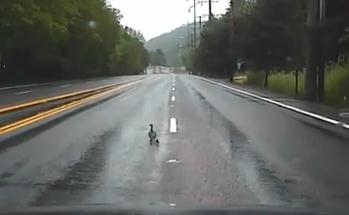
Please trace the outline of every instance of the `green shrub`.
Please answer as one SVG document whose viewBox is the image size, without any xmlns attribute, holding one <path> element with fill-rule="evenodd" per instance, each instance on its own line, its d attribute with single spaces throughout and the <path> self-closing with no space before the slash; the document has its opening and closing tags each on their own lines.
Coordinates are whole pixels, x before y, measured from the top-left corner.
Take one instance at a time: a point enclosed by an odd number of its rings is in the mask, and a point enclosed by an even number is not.
<svg viewBox="0 0 349 215">
<path fill-rule="evenodd" d="M 344 107 L 349 107 L 349 65 L 345 65 L 347 66 L 336 66 L 332 69 L 331 70 L 326 72 L 325 81 L 325 101 L 327 104 L 339 106 Z"/>
<path fill-rule="evenodd" d="M 276 73 L 270 74 L 268 82 L 268 89 L 274 92 L 276 92 L 287 95 L 294 96 L 296 95 L 295 89 L 296 85 L 296 81 L 295 72 L 279 72 L 281 73 Z M 298 89 L 299 95 L 303 95 L 304 89 L 304 75 L 301 73 L 299 73 L 298 85 Z"/>
<path fill-rule="evenodd" d="M 257 72 L 253 71 L 254 72 L 247 72 L 247 82 L 245 82 L 249 85 L 257 86 L 259 87 L 263 87 L 264 83 L 264 81 L 265 73 L 261 72 Z"/>
<path fill-rule="evenodd" d="M 269 75 L 268 84 L 268 89 L 274 92 L 275 92 L 292 96 L 296 95 L 295 94 L 295 73 L 293 72 L 281 72 L 277 73 L 272 73 Z M 247 77 L 248 77 L 247 82 L 247 84 L 262 87 L 264 86 L 265 73 L 263 72 L 248 72 Z M 304 75 L 303 73 L 299 73 L 299 83 L 298 85 L 299 95 L 303 95 L 304 89 Z"/>
<path fill-rule="evenodd" d="M 349 107 L 349 64 L 344 66 L 336 66 L 330 69 L 327 69 L 325 76 L 325 103 L 331 105 L 342 107 Z M 295 96 L 295 72 L 279 72 L 277 73 L 271 73 L 269 76 L 268 85 L 268 89 L 274 92 L 292 96 Z M 263 72 L 248 72 L 247 75 L 248 79 L 247 84 L 256 86 L 263 87 L 264 83 L 265 73 Z M 305 81 L 304 73 L 299 72 L 299 81 L 298 88 L 300 98 L 304 93 L 304 79 Z"/>
<path fill-rule="evenodd" d="M 294 95 L 295 93 L 295 79 L 294 74 L 282 73 L 275 73 L 277 74 L 272 74 L 269 76 L 268 85 L 268 89 L 272 91 L 284 94 L 290 95 Z"/>
</svg>

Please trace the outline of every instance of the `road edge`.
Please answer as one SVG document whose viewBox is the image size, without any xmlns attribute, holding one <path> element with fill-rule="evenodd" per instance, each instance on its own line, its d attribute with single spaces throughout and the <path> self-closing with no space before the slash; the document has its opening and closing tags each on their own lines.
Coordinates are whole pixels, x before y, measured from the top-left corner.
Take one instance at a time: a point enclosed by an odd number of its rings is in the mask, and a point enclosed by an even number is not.
<svg viewBox="0 0 349 215">
<path fill-rule="evenodd" d="M 277 106 L 287 110 L 292 111 L 305 116 L 330 124 L 349 130 L 349 124 L 343 122 L 326 116 L 323 116 L 319 114 L 307 111 L 300 108 L 295 107 L 270 99 L 260 96 L 256 95 L 252 93 L 235 88 L 231 86 L 208 79 L 203 77 L 197 76 L 192 76 L 194 77 L 201 80 L 208 82 L 212 84 L 217 85 L 241 94 L 246 95 Z"/>
</svg>

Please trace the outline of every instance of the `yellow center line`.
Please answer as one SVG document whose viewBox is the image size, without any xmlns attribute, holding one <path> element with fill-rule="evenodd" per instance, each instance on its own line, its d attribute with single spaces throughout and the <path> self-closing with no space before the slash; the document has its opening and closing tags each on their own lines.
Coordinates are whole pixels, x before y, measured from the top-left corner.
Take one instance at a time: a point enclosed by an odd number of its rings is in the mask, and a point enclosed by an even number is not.
<svg viewBox="0 0 349 215">
<path fill-rule="evenodd" d="M 136 81 L 131 83 L 125 84 L 101 93 L 93 95 L 89 97 L 76 101 L 70 103 L 41 113 L 39 113 L 35 115 L 16 122 L 10 124 L 2 127 L 0 127 L 0 135 L 3 135 L 10 132 L 26 126 L 47 118 L 72 108 L 77 107 L 81 105 L 90 101 L 92 101 L 112 93 L 119 91 L 136 84 L 142 81 L 141 79 L 140 81 Z"/>
<path fill-rule="evenodd" d="M 103 90 L 103 89 L 108 90 L 108 88 L 111 88 L 120 85 L 120 83 L 118 84 L 111 84 L 100 87 L 95 88 L 76 92 L 52 97 L 38 100 L 17 105 L 10 106 L 2 108 L 0 108 L 0 114 L 8 112 L 17 110 L 34 106 L 41 104 L 42 104 L 59 100 L 76 96 L 94 92 L 94 91 Z M 140 81 L 142 80 L 137 80 Z"/>
</svg>

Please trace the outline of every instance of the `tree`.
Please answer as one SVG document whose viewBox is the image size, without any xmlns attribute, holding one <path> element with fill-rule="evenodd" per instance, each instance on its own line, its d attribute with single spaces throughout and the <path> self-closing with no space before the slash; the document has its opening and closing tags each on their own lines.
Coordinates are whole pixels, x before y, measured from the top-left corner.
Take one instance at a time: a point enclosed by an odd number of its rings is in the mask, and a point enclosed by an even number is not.
<svg viewBox="0 0 349 215">
<path fill-rule="evenodd" d="M 265 86 L 266 88 L 269 72 L 271 70 L 279 70 L 288 68 L 288 59 L 294 59 L 298 60 L 298 64 L 302 64 L 301 60 L 304 56 L 302 52 L 303 42 L 303 18 L 301 1 L 277 0 L 258 0 L 252 11 L 252 16 L 250 17 L 251 23 L 249 31 L 249 34 L 254 36 L 254 39 L 250 40 L 252 43 L 248 49 L 247 57 L 252 63 L 254 68 L 266 71 Z"/>
<path fill-rule="evenodd" d="M 236 59 L 241 58 L 248 62 L 249 66 L 254 69 L 267 71 L 266 74 L 273 69 L 285 69 L 288 65 L 288 59 L 295 59 L 300 65 L 303 54 L 302 49 L 303 21 L 302 5 L 300 1 L 280 0 L 259 0 L 255 2 L 249 1 L 238 0 L 230 3 L 232 4 L 223 18 L 212 20 L 207 26 L 202 35 L 200 45 L 195 55 L 197 69 L 204 70 L 211 74 L 227 75 L 227 71 L 231 72 L 235 65 Z"/>
<path fill-rule="evenodd" d="M 349 17 L 347 10 L 349 7 L 349 2 L 345 0 L 331 1 L 326 1 L 326 15 L 321 21 L 318 16 L 319 10 L 319 0 L 307 0 L 307 25 L 308 29 L 307 46 L 307 70 L 305 82 L 306 98 L 310 100 L 314 100 L 322 101 L 324 96 L 325 68 L 325 64 L 330 61 L 336 61 L 338 55 L 349 51 L 347 35 L 349 24 Z"/>
<path fill-rule="evenodd" d="M 195 49 L 193 62 L 195 70 L 193 71 L 202 73 L 206 75 L 218 77 L 222 77 L 226 76 L 225 71 L 228 59 L 227 47 L 228 37 L 228 30 L 227 19 L 213 19 L 208 23 L 207 23 L 206 27 L 202 33 L 200 42 L 199 46 L 196 51 Z"/>
<path fill-rule="evenodd" d="M 119 61 L 121 72 L 121 74 L 139 74 L 143 73 L 144 68 L 148 66 L 149 63 L 149 59 L 148 54 L 146 50 L 143 46 L 141 42 L 134 38 L 126 32 L 123 34 L 122 41 L 121 45 L 122 43 L 121 57 Z"/>
<path fill-rule="evenodd" d="M 157 51 L 151 52 L 150 53 L 150 64 L 154 65 L 163 66 L 167 66 L 166 58 L 162 50 L 160 49 L 155 50 Z"/>
<path fill-rule="evenodd" d="M 348 11 L 349 5 L 349 1 L 345 0 L 341 0 L 331 1 L 328 0 L 326 3 L 326 18 L 323 22 L 322 25 L 324 37 L 324 53 L 323 51 L 324 56 L 324 60 L 327 62 L 332 60 L 336 60 L 340 54 L 347 53 L 349 52 L 349 15 Z"/>
<path fill-rule="evenodd" d="M 207 26 L 202 35 L 199 47 L 193 52 L 191 61 L 187 60 L 185 62 L 192 62 L 193 70 L 202 71 L 207 75 L 222 76 L 228 72 L 233 75 L 236 59 L 243 60 L 250 70 L 265 71 L 265 86 L 267 86 L 269 71 L 288 70 L 298 70 L 306 65 L 305 84 L 306 98 L 313 100 L 321 100 L 324 94 L 325 66 L 329 61 L 336 62 L 338 57 L 347 55 L 349 48 L 349 1 L 345 0 L 331 1 L 327 0 L 325 6 L 326 16 L 319 21 L 319 0 L 231 0 L 226 14 L 221 18 L 212 20 Z"/>
<path fill-rule="evenodd" d="M 30 76 L 25 73 L 31 73 L 31 77 L 41 76 L 39 70 L 46 70 L 46 63 L 40 62 L 43 57 L 46 61 L 51 61 L 57 57 L 53 57 L 59 54 L 57 43 L 68 34 L 67 30 L 70 21 L 68 17 L 77 13 L 73 0 L 66 0 L 59 3 L 55 2 L 32 0 L 16 0 L 12 1 L 8 0 L 3 0 L 0 7 L 2 11 L 0 17 L 0 36 L 2 43 L 1 50 L 3 61 L 7 64 L 6 71 L 12 78 Z M 61 13 L 54 12 L 58 10 Z"/>
<path fill-rule="evenodd" d="M 143 43 L 145 42 L 145 40 L 144 36 L 141 32 L 127 26 L 124 28 L 125 32 L 126 32 L 132 37 Z"/>
<path fill-rule="evenodd" d="M 144 38 L 140 32 L 133 30 L 134 36 L 126 36 L 130 32 L 125 31 L 120 24 L 121 15 L 119 10 L 110 7 L 105 0 L 66 0 L 54 1 L 32 0 L 0 0 L 0 63 L 6 63 L 6 69 L 1 74 L 1 81 L 12 80 L 19 81 L 42 80 L 62 78 L 67 78 L 122 74 L 125 71 L 129 72 L 142 71 L 147 65 L 149 60 L 143 44 Z M 133 62 L 123 62 L 129 59 L 133 58 Z"/>
</svg>

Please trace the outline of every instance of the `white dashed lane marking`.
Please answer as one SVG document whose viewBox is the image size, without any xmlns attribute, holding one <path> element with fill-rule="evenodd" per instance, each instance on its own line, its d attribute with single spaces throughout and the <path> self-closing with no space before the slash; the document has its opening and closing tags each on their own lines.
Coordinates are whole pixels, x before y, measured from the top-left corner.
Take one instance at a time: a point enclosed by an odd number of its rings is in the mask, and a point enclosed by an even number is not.
<svg viewBox="0 0 349 215">
<path fill-rule="evenodd" d="M 14 94 L 17 95 L 22 95 L 31 93 L 34 91 L 27 90 L 29 91 L 24 91 L 16 93 Z"/>
<path fill-rule="evenodd" d="M 170 133 L 177 133 L 177 122 L 176 118 L 171 118 L 170 121 Z"/>
<path fill-rule="evenodd" d="M 177 119 L 175 118 L 170 118 L 170 129 L 169 127 L 170 133 L 177 133 Z M 173 77 L 171 91 L 173 92 L 172 94 L 174 93 L 176 89 L 175 86 L 176 85 L 175 82 L 175 77 L 176 79 L 175 74 Z M 173 104 L 176 100 L 176 99 L 175 95 L 172 95 L 171 97 L 171 101 Z M 172 103 L 170 107 L 173 108 L 174 106 Z M 171 159 L 170 161 L 167 162 L 170 163 L 171 163 Z M 174 161 L 173 159 L 172 162 Z"/>
<path fill-rule="evenodd" d="M 61 85 L 60 88 L 66 88 L 72 86 L 68 84 L 65 85 Z"/>
<path fill-rule="evenodd" d="M 170 159 L 172 160 L 169 160 L 165 163 L 171 163 L 178 164 L 183 162 L 180 160 L 174 159 Z"/>
</svg>

